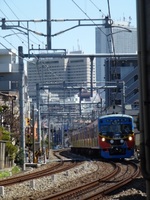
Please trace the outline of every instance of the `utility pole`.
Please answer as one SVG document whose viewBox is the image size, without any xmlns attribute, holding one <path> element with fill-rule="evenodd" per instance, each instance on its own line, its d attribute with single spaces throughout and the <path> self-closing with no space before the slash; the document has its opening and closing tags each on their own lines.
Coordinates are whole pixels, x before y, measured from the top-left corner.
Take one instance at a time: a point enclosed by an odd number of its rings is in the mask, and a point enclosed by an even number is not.
<svg viewBox="0 0 150 200">
<path fill-rule="evenodd" d="M 19 96 L 20 112 L 20 126 L 21 142 L 21 146 L 23 153 L 23 170 L 25 170 L 25 111 L 24 107 L 25 108 L 24 104 L 25 102 L 25 97 L 24 99 L 25 93 L 25 88 L 24 71 L 23 54 L 23 49 L 20 45 L 18 48 L 19 56 L 19 72 L 20 76 L 19 87 Z"/>
<path fill-rule="evenodd" d="M 33 103 L 32 108 L 32 134 L 33 148 L 33 163 L 35 163 L 35 108 Z"/>
<path fill-rule="evenodd" d="M 61 132 L 62 136 L 62 148 L 64 148 L 64 118 L 62 116 L 62 127 L 61 131 L 63 132 Z"/>
<path fill-rule="evenodd" d="M 150 36 L 149 38 L 150 28 L 149 24 L 150 22 L 150 1 L 148 0 L 137 0 L 137 15 L 138 45 L 138 57 L 139 71 L 140 101 L 140 133 L 141 137 L 140 142 L 140 149 L 141 167 L 143 176 L 146 180 L 146 186 L 147 200 L 149 200 L 150 198 L 150 133 L 150 101 L 150 52 Z"/>
<path fill-rule="evenodd" d="M 79 88 L 79 110 L 80 116 L 82 114 L 81 103 L 81 88 Z"/>
<path fill-rule="evenodd" d="M 40 102 L 39 104 L 40 101 L 39 96 L 40 98 L 39 84 L 38 82 L 36 85 L 36 93 L 37 107 L 37 122 L 38 132 L 38 136 L 39 148 L 41 151 L 41 123 L 40 108 Z"/>
<path fill-rule="evenodd" d="M 48 114 L 48 159 L 50 159 L 50 151 L 51 151 L 51 126 L 50 126 L 50 114 Z M 48 113 L 49 113 L 49 92 L 48 92 Z M 48 90 L 49 91 L 49 90 Z"/>
<path fill-rule="evenodd" d="M 50 115 L 48 115 L 48 159 L 50 159 L 50 155 L 51 145 L 51 132 L 50 119 Z"/>
<path fill-rule="evenodd" d="M 125 114 L 125 82 L 123 80 L 122 85 L 122 114 Z"/>
</svg>

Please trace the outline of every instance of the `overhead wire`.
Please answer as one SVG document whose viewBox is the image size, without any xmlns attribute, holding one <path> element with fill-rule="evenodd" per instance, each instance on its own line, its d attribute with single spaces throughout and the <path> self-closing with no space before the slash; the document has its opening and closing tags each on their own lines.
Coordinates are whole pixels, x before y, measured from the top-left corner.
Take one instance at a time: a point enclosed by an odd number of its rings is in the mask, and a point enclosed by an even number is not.
<svg viewBox="0 0 150 200">
<path fill-rule="evenodd" d="M 8 7 L 17 19 L 19 20 L 18 16 L 17 16 L 10 6 L 8 4 L 6 1 L 7 0 L 3 0 Z M 41 40 L 37 39 L 39 38 L 35 36 L 36 35 L 31 32 L 30 34 L 39 42 L 41 43 Z M 21 24 L 24 26 L 22 27 L 28 28 L 24 25 L 25 24 L 21 22 Z M 39 45 L 33 41 L 30 39 L 32 42 L 33 43 L 37 45 Z M 18 9 L 16 5 L 15 6 L 14 2 L 12 2 L 14 6 Z"/>
<path fill-rule="evenodd" d="M 108 17 L 107 15 L 103 13 L 101 9 L 91 0 L 89 0 L 94 6 L 98 11 L 102 13 L 103 17 Z M 109 35 L 108 35 L 105 33 L 104 35 L 106 36 L 108 48 L 108 49 L 111 54 L 111 45 L 109 39 Z M 99 30 L 102 30 L 100 29 L 102 28 L 98 27 Z M 112 19 L 111 18 L 111 17 L 108 18 Z"/>
<path fill-rule="evenodd" d="M 78 9 L 79 7 L 81 11 L 84 12 L 85 15 L 90 19 L 91 19 L 91 22 L 92 20 L 94 24 L 94 22 L 82 9 L 72 0 L 78 7 Z M 16 15 L 10 7 L 6 2 L 5 0 L 4 1 L 12 12 L 13 12 L 13 15 L 14 13 L 17 18 L 17 16 Z M 48 66 L 46 64 L 47 68 L 48 70 Z M 9 43 L 9 44 L 13 45 L 10 43 Z M 104 34 L 105 34 L 105 33 L 104 32 Z M 39 72 L 39 74 L 40 74 L 40 73 Z"/>
<path fill-rule="evenodd" d="M 52 72 L 54 71 L 50 71 L 50 69 L 47 67 L 50 65 L 48 65 L 43 62 L 44 66 L 46 67 L 48 71 L 49 71 L 51 72 L 49 73 L 54 73 L 52 74 L 61 80 L 62 80 L 64 79 L 60 79 L 60 77 L 56 75 L 57 74 Z M 6 2 L 5 0 L 4 1 L 7 5 L 11 11 L 15 16 L 15 17 L 19 19 L 17 16 Z M 11 44 L 4 36 L 4 39 L 12 46 L 14 47 L 12 48 L 14 48 L 18 51 L 18 49 L 16 49 L 17 48 L 13 46 L 15 45 Z M 4 45 L 1 43 L 0 43 L 4 48 L 10 51 L 10 49 L 9 49 Z M 12 32 L 18 36 L 14 30 L 11 30 Z M 17 37 L 22 41 L 23 39 L 21 37 Z M 8 18 L 5 14 L 4 16 L 8 19 Z M 41 78 L 40 73 L 39 74 L 39 78 Z M 4 14 L 2 10 L 0 10 L 3 14 Z M 38 69 L 39 69 L 38 66 L 39 65 L 36 65 Z M 35 58 L 37 58 L 36 55 Z M 24 41 L 26 42 L 25 39 Z M 17 56 L 19 56 L 18 54 Z"/>
<path fill-rule="evenodd" d="M 91 0 L 89 0 L 100 13 L 102 13 L 103 16 L 107 16 L 101 11 L 103 10 L 99 9 L 99 7 Z"/>
<path fill-rule="evenodd" d="M 12 29 L 8 29 L 12 32 L 13 32 L 12 36 L 13 34 L 16 35 L 21 42 L 21 43 L 26 42 L 23 38 L 19 37 L 17 33 Z M 0 9 L 0 11 L 8 20 L 8 18 L 4 12 Z M 12 25 L 14 24 L 12 23 L 11 23 Z M 4 39 L 6 38 L 4 37 L 3 37 Z"/>
<path fill-rule="evenodd" d="M 105 36 L 107 37 L 107 40 L 108 48 L 110 53 L 111 53 L 113 52 L 114 56 L 113 56 L 115 60 L 114 63 L 115 61 L 114 65 L 115 64 L 114 74 L 114 78 L 116 78 L 116 63 L 117 65 L 116 61 L 117 62 L 115 54 L 116 54 L 115 51 L 114 36 L 113 38 L 112 26 L 110 26 L 110 34 Z M 109 0 L 107 0 L 108 10 L 108 18 L 111 19 L 111 17 L 110 4 Z M 98 9 L 101 13 L 101 11 L 92 0 L 88 0 Z M 109 35 L 111 37 L 112 45 L 111 44 L 109 40 Z M 111 46 L 112 48 L 112 52 L 111 51 Z M 115 101 L 116 96 L 114 99 Z M 117 92 L 116 95 L 117 97 Z"/>
<path fill-rule="evenodd" d="M 114 39 L 112 30 L 112 26 L 110 26 L 110 30 L 111 34 L 110 34 L 112 41 L 112 45 L 114 56 L 115 54 L 115 50 Z M 110 5 L 109 0 L 107 0 L 108 8 L 108 16 L 111 20 L 111 16 Z"/>
<path fill-rule="evenodd" d="M 117 61 L 115 48 L 114 39 L 113 35 L 112 26 L 110 26 L 110 35 L 112 43 L 112 47 L 114 60 L 114 69 L 113 74 L 115 80 L 117 77 Z M 109 0 L 107 0 L 108 10 L 108 17 L 111 18 L 111 15 L 110 4 Z M 113 100 L 113 106 L 115 106 L 115 102 L 118 92 L 118 91 L 117 89 Z"/>
<path fill-rule="evenodd" d="M 26 47 L 27 49 L 31 48 L 29 47 L 31 42 L 33 43 L 31 44 L 34 44 L 38 46 L 39 44 L 40 42 L 42 45 L 41 39 L 40 41 L 38 37 L 35 37 L 37 36 L 33 33 L 31 32 L 33 31 L 29 31 L 29 33 L 27 33 L 33 36 L 31 37 L 34 37 L 39 43 L 37 43 L 30 38 L 29 39 L 29 35 L 28 34 L 29 43 L 29 45 L 27 44 L 26 46 L 26 43 L 28 43 L 28 41 L 24 40 L 23 38 L 18 36 L 19 33 L 17 33 L 12 29 L 8 29 L 11 31 L 16 35 L 17 35 L 18 38 L 21 38 L 19 39 L 24 41 L 22 42 Z M 3 0 L 3 1 L 13 14 L 18 20 L 19 20 L 18 16 L 16 14 L 13 10 L 8 4 L 6 1 L 7 0 Z M 28 29 L 27 24 L 25 27 L 24 23 L 21 22 L 22 26 L 27 30 Z M 8 18 L 1 9 L 0 10 L 7 19 L 8 19 Z M 9 37 L 11 35 L 10 33 Z M 11 23 L 14 25 L 12 22 Z"/>
<path fill-rule="evenodd" d="M 45 63 L 44 62 L 44 61 L 39 59 L 35 54 L 33 54 L 35 59 L 36 59 L 36 61 L 35 63 L 32 59 L 32 63 L 36 66 L 39 77 L 40 80 L 42 85 L 43 85 L 47 82 L 47 80 L 43 79 L 42 73 L 40 71 L 42 67 L 45 67 L 45 69 L 48 69 L 46 70 L 52 74 L 52 76 L 54 76 L 58 79 L 56 80 L 64 81 L 66 80 L 64 80 L 59 77 L 60 76 L 55 73 L 57 72 L 54 72 L 51 70 L 49 68 L 50 65 L 48 65 Z M 44 93 L 48 94 L 49 93 L 45 90 L 44 89 Z M 46 82 L 44 83 L 43 81 L 45 80 Z M 40 60 L 40 64 L 39 66 L 39 62 Z M 44 69 L 43 71 L 45 71 Z M 45 61 L 46 63 L 46 60 Z"/>
<path fill-rule="evenodd" d="M 87 18 L 91 20 L 91 21 L 98 29 L 99 30 L 106 36 L 107 40 L 108 47 L 110 54 L 111 52 L 111 45 L 109 41 L 109 35 L 106 34 L 101 28 L 101 27 L 96 24 L 92 19 L 93 18 L 90 18 L 88 14 L 85 12 L 84 11 L 74 0 L 71 1 L 78 7 L 78 8 L 81 12 L 85 14 Z M 94 6 L 100 11 L 102 11 L 95 5 L 97 4 L 95 4 L 90 0 L 91 2 L 91 4 L 92 2 Z"/>
<path fill-rule="evenodd" d="M 100 30 L 104 35 L 106 35 L 98 25 L 97 27 L 97 25 L 92 18 L 90 18 L 88 14 L 85 12 L 84 11 L 74 0 L 71 1 L 78 7 L 78 8 L 81 12 L 85 14 L 88 19 Z"/>
<path fill-rule="evenodd" d="M 12 31 L 14 35 L 15 34 L 19 39 L 19 41 L 20 39 L 23 44 L 22 39 L 24 42 L 26 42 L 24 44 L 28 49 L 29 47 L 25 44 L 26 43 L 28 42 L 26 41 L 22 38 L 18 36 L 16 32 L 12 29 L 10 29 L 11 33 Z M 19 20 L 19 19 L 15 13 L 5 0 L 3 0 L 4 2 L 14 15 L 18 20 Z M 6 39 L 6 36 L 2 37 L 5 41 L 9 43 L 9 45 L 11 45 L 17 52 L 18 50 L 13 44 L 9 42 L 10 41 Z M 7 20 L 8 18 L 4 12 L 0 9 L 1 13 L 6 17 Z M 2 46 L 8 50 L 8 48 L 6 46 L 1 43 Z M 20 23 L 23 25 L 24 28 L 26 26 L 22 23 Z M 14 25 L 12 22 L 10 23 L 13 25 Z M 39 79 L 40 77 L 40 72 L 39 74 Z M 10 52 L 10 49 L 9 50 Z M 27 62 L 27 59 L 26 60 Z"/>
<path fill-rule="evenodd" d="M 14 48 L 14 51 L 15 49 L 17 53 L 18 51 L 18 49 L 11 43 L 5 38 L 4 38 L 6 41 L 7 42 Z M 0 42 L 1 46 L 2 46 L 7 50 L 10 52 L 14 53 L 11 49 L 7 48 L 4 44 Z M 23 61 L 24 59 L 27 63 L 28 62 L 27 58 L 23 58 Z M 18 53 L 16 55 L 19 59 L 19 53 Z M 39 74 L 39 79 L 40 77 L 40 72 Z M 2 38 L 3 38 L 3 37 L 2 36 Z"/>
<path fill-rule="evenodd" d="M 39 71 L 39 66 L 37 61 L 35 64 L 37 67 L 38 72 L 39 76 L 39 78 L 41 81 L 42 82 L 43 81 L 41 75 L 41 73 Z M 19 19 L 15 13 L 7 3 L 5 0 L 3 0 L 8 7 L 15 16 L 18 20 Z M 51 72 L 49 73 L 53 73 L 53 75 L 57 77 L 58 78 L 59 78 L 56 74 L 55 72 L 54 74 L 53 72 L 49 70 L 48 66 L 43 63 L 43 64 L 41 65 L 46 66 L 47 70 Z M 41 42 L 37 37 L 35 37 L 35 36 L 31 31 L 31 33 L 36 39 Z M 8 43 L 14 47 L 13 45 L 4 38 Z M 23 23 L 22 24 L 25 28 L 25 25 Z M 34 57 L 37 59 L 38 59 L 36 56 Z M 33 40 L 32 42 L 34 43 Z"/>
<path fill-rule="evenodd" d="M 85 12 L 84 11 L 74 0 L 72 0 L 72 1 L 86 16 L 87 17 L 93 22 L 93 24 L 95 24 L 98 29 L 106 36 L 108 47 L 109 52 L 112 53 L 113 51 L 114 57 L 113 55 L 114 59 L 114 65 L 115 63 L 114 72 L 114 78 L 116 78 L 116 63 L 117 65 L 116 61 L 117 62 L 116 58 L 114 39 L 112 30 L 112 26 L 110 24 L 109 30 L 110 28 L 110 34 L 107 35 L 103 30 L 102 32 L 102 29 L 94 23 L 94 21 L 90 18 L 88 14 Z M 109 0 L 107 0 L 108 12 L 108 19 L 111 19 L 111 15 L 110 4 Z M 98 9 L 98 11 L 102 12 L 101 11 L 96 5 L 97 4 L 94 4 L 92 0 L 88 0 Z M 109 38 L 111 38 L 110 42 L 109 39 Z M 115 102 L 115 98 L 116 98 L 115 96 L 114 100 Z M 116 95 L 117 97 L 117 92 Z"/>
</svg>

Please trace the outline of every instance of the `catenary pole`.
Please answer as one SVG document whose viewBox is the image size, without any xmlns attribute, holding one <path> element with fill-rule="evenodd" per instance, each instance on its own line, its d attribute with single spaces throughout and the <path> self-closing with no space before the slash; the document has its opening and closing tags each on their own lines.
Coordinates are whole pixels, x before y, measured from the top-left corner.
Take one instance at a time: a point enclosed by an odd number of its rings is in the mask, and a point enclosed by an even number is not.
<svg viewBox="0 0 150 200">
<path fill-rule="evenodd" d="M 94 57 L 92 56 L 90 57 L 91 67 L 91 97 L 93 97 L 93 63 Z"/>
<path fill-rule="evenodd" d="M 50 11 L 51 13 L 51 0 L 47 0 L 47 49 L 50 50 L 51 50 L 51 16 Z"/>
</svg>

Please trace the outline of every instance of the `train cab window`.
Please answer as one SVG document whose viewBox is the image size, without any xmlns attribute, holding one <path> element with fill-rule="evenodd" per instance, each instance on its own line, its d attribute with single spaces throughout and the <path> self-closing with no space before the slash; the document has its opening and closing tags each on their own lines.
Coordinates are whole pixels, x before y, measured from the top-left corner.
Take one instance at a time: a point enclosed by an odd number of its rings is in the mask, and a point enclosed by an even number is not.
<svg viewBox="0 0 150 200">
<path fill-rule="evenodd" d="M 129 125 L 124 125 L 122 128 L 122 133 L 125 134 L 125 135 L 130 133 L 131 131 L 131 126 Z"/>
<path fill-rule="evenodd" d="M 109 132 L 116 133 L 120 133 L 121 132 L 120 129 L 120 125 L 111 125 L 109 128 Z"/>
<path fill-rule="evenodd" d="M 100 127 L 100 132 L 102 133 L 106 133 L 108 130 L 108 126 L 103 125 L 103 126 Z"/>
</svg>

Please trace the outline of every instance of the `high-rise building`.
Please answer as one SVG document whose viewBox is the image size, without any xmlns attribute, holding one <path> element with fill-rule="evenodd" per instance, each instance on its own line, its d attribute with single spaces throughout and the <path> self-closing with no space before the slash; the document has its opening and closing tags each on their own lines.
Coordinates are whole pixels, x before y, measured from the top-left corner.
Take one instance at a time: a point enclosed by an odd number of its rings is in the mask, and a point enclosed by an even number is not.
<svg viewBox="0 0 150 200">
<path fill-rule="evenodd" d="M 28 83 L 28 93 L 30 98 L 35 102 L 36 100 L 36 85 L 38 82 L 40 86 L 43 86 L 45 84 L 49 84 L 59 82 L 63 82 L 66 78 L 66 60 L 62 58 L 63 59 L 51 58 L 41 58 L 39 59 L 33 59 L 30 63 L 29 61 L 27 65 Z"/>
<path fill-rule="evenodd" d="M 104 26 L 100 27 L 96 27 L 96 53 L 113 53 L 115 58 L 115 54 L 118 53 L 136 53 L 137 51 L 137 29 L 133 27 L 130 26 L 130 23 L 126 22 L 122 21 L 124 22 L 118 22 L 114 24 L 112 24 L 112 28 L 108 28 Z M 105 62 L 106 58 L 96 58 L 96 79 L 97 85 L 104 85 L 106 80 L 105 77 L 106 77 L 105 70 Z M 102 94 L 102 98 L 106 99 L 105 98 L 105 91 L 103 91 Z"/>
<path fill-rule="evenodd" d="M 62 87 L 62 84 L 67 84 L 68 86 L 81 86 L 88 87 L 90 86 L 91 76 L 91 65 L 90 58 L 86 58 L 82 57 L 78 58 L 70 57 L 72 58 L 55 58 L 33 59 L 30 63 L 29 61 L 27 66 L 28 80 L 28 89 L 29 97 L 34 101 L 36 101 L 36 85 L 38 82 L 40 86 L 59 83 Z M 66 97 L 67 97 L 67 93 L 64 94 L 63 91 L 58 89 L 54 91 L 55 90 L 49 91 L 52 93 L 58 94 L 60 98 L 65 96 Z M 97 81 L 96 80 L 95 75 L 95 64 L 93 64 L 93 82 Z M 78 92 L 76 89 L 75 91 L 73 87 L 72 88 L 68 95 L 73 95 Z M 83 52 L 79 51 L 77 52 L 70 52 L 73 54 L 78 53 L 76 54 L 80 54 Z"/>
</svg>

